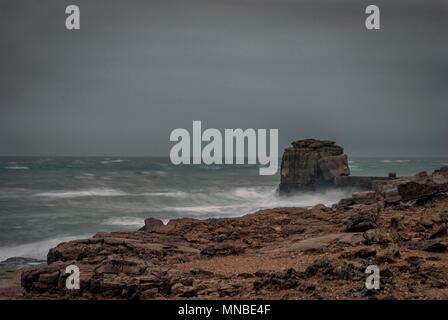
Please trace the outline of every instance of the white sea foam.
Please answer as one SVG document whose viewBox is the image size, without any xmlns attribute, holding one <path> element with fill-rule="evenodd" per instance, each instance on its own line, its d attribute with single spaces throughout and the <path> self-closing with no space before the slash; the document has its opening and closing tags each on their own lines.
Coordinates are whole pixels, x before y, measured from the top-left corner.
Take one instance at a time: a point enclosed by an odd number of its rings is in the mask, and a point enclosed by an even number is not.
<svg viewBox="0 0 448 320">
<path fill-rule="evenodd" d="M 120 163 L 128 161 L 129 160 L 123 159 L 117 159 L 109 160 L 107 159 L 100 162 L 102 164 L 119 163 Z"/>
<path fill-rule="evenodd" d="M 89 173 L 81 173 L 81 174 L 74 177 L 77 179 L 92 179 L 96 178 L 95 174 Z"/>
<path fill-rule="evenodd" d="M 211 194 L 207 195 L 209 203 L 201 205 L 177 206 L 160 208 L 155 211 L 172 212 L 177 212 L 177 215 L 200 216 L 206 217 L 209 216 L 238 216 L 256 211 L 257 210 L 278 207 L 310 207 L 320 203 L 329 206 L 338 202 L 340 199 L 349 197 L 353 190 L 329 190 L 321 192 L 311 193 L 302 193 L 289 196 L 278 196 L 275 189 L 267 187 L 242 187 L 233 190 L 224 194 Z M 196 203 L 200 203 L 203 199 L 200 198 L 200 194 L 190 194 L 190 199 L 197 199 Z M 230 205 L 215 205 L 213 198 L 217 201 L 231 203 Z"/>
<path fill-rule="evenodd" d="M 233 208 L 240 207 L 243 205 L 236 205 L 218 206 L 206 205 L 204 206 L 196 206 L 174 207 L 167 207 L 162 209 L 161 211 L 167 211 L 188 212 L 189 214 L 196 215 L 201 215 L 205 213 L 223 213 Z"/>
<path fill-rule="evenodd" d="M 27 170 L 30 168 L 26 166 L 20 166 L 16 165 L 14 166 L 9 166 L 5 167 L 5 169 L 14 170 Z"/>
<path fill-rule="evenodd" d="M 112 225 L 131 226 L 143 226 L 144 224 L 144 219 L 136 217 L 120 217 L 118 218 L 114 218 L 106 219 L 106 220 L 102 222 L 102 224 L 107 225 Z"/>
<path fill-rule="evenodd" d="M 120 196 L 124 196 L 129 195 L 122 191 L 114 189 L 106 188 L 93 188 L 91 189 L 80 190 L 62 191 L 55 191 L 38 193 L 33 196 L 39 197 L 58 198 L 67 198 L 88 197 L 107 197 Z"/>
<path fill-rule="evenodd" d="M 250 187 L 248 188 L 238 188 L 232 192 L 232 194 L 245 199 L 249 210 L 263 209 L 277 207 L 288 207 L 292 206 L 301 207 L 309 207 L 318 204 L 331 205 L 338 202 L 340 199 L 349 197 L 353 190 L 329 190 L 311 193 L 311 192 L 298 193 L 287 196 L 278 196 L 275 189 Z"/>
<path fill-rule="evenodd" d="M 87 238 L 91 236 L 90 234 L 84 234 L 82 235 L 61 237 L 43 240 L 35 242 L 12 246 L 0 247 L 0 261 L 3 261 L 9 258 L 14 257 L 19 257 L 39 259 L 46 259 L 47 254 L 50 249 L 56 246 L 60 243 L 77 239 Z"/>
<path fill-rule="evenodd" d="M 138 195 L 147 196 L 157 196 L 168 197 L 185 198 L 189 196 L 190 195 L 186 192 L 178 191 L 174 191 L 170 192 L 150 192 L 138 194 Z"/>
<path fill-rule="evenodd" d="M 143 226 L 144 224 L 144 220 L 143 218 L 135 217 L 121 217 L 117 218 L 113 218 L 107 219 L 102 222 L 103 225 L 110 225 L 129 226 Z M 162 222 L 165 226 L 171 220 L 169 219 L 161 219 Z"/>
<path fill-rule="evenodd" d="M 386 160 L 382 160 L 381 162 L 386 163 L 403 163 L 410 162 L 410 160 L 406 159 L 400 159 L 394 160 L 384 159 Z"/>
<path fill-rule="evenodd" d="M 164 176 L 168 173 L 166 171 L 160 170 L 146 170 L 142 171 L 136 172 L 137 174 L 153 176 Z"/>
</svg>

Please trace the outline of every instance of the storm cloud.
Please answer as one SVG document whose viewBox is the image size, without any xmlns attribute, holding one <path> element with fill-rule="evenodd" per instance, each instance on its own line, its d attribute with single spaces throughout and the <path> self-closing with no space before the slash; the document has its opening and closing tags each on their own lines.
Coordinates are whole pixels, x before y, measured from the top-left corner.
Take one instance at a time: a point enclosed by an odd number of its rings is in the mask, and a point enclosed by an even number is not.
<svg viewBox="0 0 448 320">
<path fill-rule="evenodd" d="M 0 0 L 0 155 L 85 155 L 168 156 L 170 147 L 169 134 L 175 128 L 191 128 L 192 120 L 201 120 L 205 127 L 223 128 L 279 128 L 279 147 L 286 147 L 293 140 L 310 137 L 336 140 L 352 156 L 446 156 L 448 131 L 448 7 L 445 1 L 374 1 L 381 9 L 381 30 L 367 31 L 364 26 L 366 1 L 288 1 L 284 0 L 160 1 L 112 0 L 42 1 Z M 81 31 L 65 30 L 65 6 L 76 3 L 81 8 Z"/>
</svg>

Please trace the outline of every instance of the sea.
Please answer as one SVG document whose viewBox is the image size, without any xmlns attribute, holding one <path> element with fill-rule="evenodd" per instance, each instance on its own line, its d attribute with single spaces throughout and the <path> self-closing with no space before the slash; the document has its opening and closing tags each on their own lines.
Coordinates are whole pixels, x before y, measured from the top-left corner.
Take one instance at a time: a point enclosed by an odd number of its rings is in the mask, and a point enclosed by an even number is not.
<svg viewBox="0 0 448 320">
<path fill-rule="evenodd" d="M 152 217 L 160 219 L 165 223 L 172 219 L 184 217 L 203 219 L 207 218 L 240 216 L 260 209 L 290 206 L 312 206 L 320 203 L 332 205 L 342 198 L 350 196 L 351 190 L 329 190 L 311 193 L 303 192 L 284 197 L 278 196 L 277 189 L 280 179 L 279 173 L 271 176 L 260 176 L 258 165 L 172 165 L 168 158 L 83 157 L 28 157 L 24 158 L 0 157 L 0 261 L 13 257 L 45 259 L 49 249 L 64 241 L 88 237 L 100 231 L 127 230 L 136 230 L 143 226 L 145 218 Z M 385 176 L 390 172 L 395 172 L 399 175 L 412 175 L 421 171 L 432 171 L 448 163 L 448 158 L 350 158 L 351 175 L 367 175 Z"/>
</svg>

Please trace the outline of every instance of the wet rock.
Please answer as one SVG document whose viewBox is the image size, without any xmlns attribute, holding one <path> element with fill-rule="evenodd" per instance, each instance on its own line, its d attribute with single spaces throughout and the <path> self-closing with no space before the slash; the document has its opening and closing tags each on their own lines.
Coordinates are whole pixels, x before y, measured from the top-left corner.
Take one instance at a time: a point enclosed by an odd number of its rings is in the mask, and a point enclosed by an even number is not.
<svg viewBox="0 0 448 320">
<path fill-rule="evenodd" d="M 354 214 L 348 219 L 347 225 L 345 231 L 348 232 L 363 232 L 377 227 L 376 220 L 376 214 L 373 214 L 369 212 L 362 212 Z"/>
<path fill-rule="evenodd" d="M 418 222 L 419 227 L 420 226 L 423 227 L 423 230 L 427 229 L 431 229 L 433 226 L 434 225 L 432 221 L 430 221 L 427 219 L 423 219 Z"/>
<path fill-rule="evenodd" d="M 59 271 L 55 271 L 53 272 L 47 273 L 43 273 L 39 275 L 38 281 L 41 283 L 49 285 L 57 285 L 59 279 L 60 273 Z"/>
<path fill-rule="evenodd" d="M 355 204 L 355 200 L 354 202 L 353 198 L 343 198 L 337 203 L 336 208 L 346 208 L 351 206 Z"/>
<path fill-rule="evenodd" d="M 315 275 L 317 274 L 321 274 L 325 275 L 330 276 L 334 274 L 335 269 L 331 262 L 327 259 L 324 258 L 316 261 L 309 265 L 305 271 L 305 273 L 306 277 L 310 277 Z"/>
<path fill-rule="evenodd" d="M 310 209 L 313 211 L 322 211 L 327 212 L 332 210 L 332 209 L 328 207 L 323 204 L 318 204 L 314 206 Z"/>
<path fill-rule="evenodd" d="M 388 249 L 387 249 L 379 253 L 378 256 L 377 260 L 381 263 L 395 263 L 397 259 L 401 258 L 401 254 L 398 248 L 397 247 L 393 247 Z"/>
<path fill-rule="evenodd" d="M 326 258 L 322 258 L 315 261 L 307 267 L 303 275 L 307 279 L 313 277 L 321 277 L 325 278 L 321 281 L 341 280 L 352 281 L 360 279 L 364 270 L 360 266 L 353 262 L 348 263 L 343 260 L 342 264 L 340 260 L 335 261 L 331 261 Z"/>
<path fill-rule="evenodd" d="M 183 297 L 188 298 L 190 298 L 196 296 L 199 290 L 199 288 L 195 286 L 185 286 L 181 283 L 176 283 L 171 287 L 171 291 L 174 295 Z"/>
<path fill-rule="evenodd" d="M 214 275 L 214 273 L 210 271 L 202 269 L 196 268 L 191 270 L 190 269 L 190 273 L 196 276 L 202 276 L 209 277 Z"/>
<path fill-rule="evenodd" d="M 394 237 L 389 233 L 379 230 L 369 230 L 363 233 L 364 240 L 364 243 L 368 245 L 377 244 L 387 244 L 393 242 L 394 242 Z"/>
<path fill-rule="evenodd" d="M 370 258 L 376 256 L 377 253 L 375 249 L 371 248 L 362 248 L 362 249 L 346 252 L 345 252 L 342 254 L 341 255 L 342 258 L 347 259 L 356 259 L 358 258 L 363 259 Z"/>
<path fill-rule="evenodd" d="M 254 281 L 253 286 L 255 290 L 267 289 L 272 290 L 283 290 L 295 288 L 299 285 L 299 280 L 304 278 L 300 273 L 293 269 L 290 269 L 286 272 L 262 273 L 258 272 L 255 274 L 262 278 Z"/>
<path fill-rule="evenodd" d="M 403 225 L 402 227 L 400 220 L 397 218 L 393 217 L 392 219 L 391 217 L 390 224 L 390 228 L 399 231 L 397 230 L 401 230 L 403 229 Z"/>
<path fill-rule="evenodd" d="M 446 166 L 439 169 L 440 170 L 435 170 L 431 175 L 423 174 L 418 174 L 412 177 L 404 177 L 390 181 L 378 186 L 378 191 L 389 205 L 400 202 L 412 201 L 417 201 L 426 199 L 430 199 L 440 194 L 448 192 L 448 167 Z"/>
<path fill-rule="evenodd" d="M 446 236 L 448 235 L 448 230 L 447 226 L 443 225 L 444 226 L 441 226 L 436 230 L 430 234 L 429 239 L 433 239 Z"/>
<path fill-rule="evenodd" d="M 352 194 L 352 198 L 354 202 L 354 204 L 368 204 L 366 205 L 372 204 L 377 202 L 377 193 L 374 191 L 367 191 L 363 192 L 356 192 Z"/>
<path fill-rule="evenodd" d="M 202 250 L 201 251 L 201 255 L 208 256 L 225 255 L 223 256 L 230 255 L 236 255 L 240 254 L 244 252 L 246 247 L 243 245 L 236 244 L 230 243 L 217 243 L 219 244 L 212 245 L 207 247 Z"/>
<path fill-rule="evenodd" d="M 448 241 L 432 240 L 423 240 L 425 241 L 420 241 L 409 244 L 411 248 L 424 251 L 433 252 L 446 252 L 448 248 Z"/>
</svg>

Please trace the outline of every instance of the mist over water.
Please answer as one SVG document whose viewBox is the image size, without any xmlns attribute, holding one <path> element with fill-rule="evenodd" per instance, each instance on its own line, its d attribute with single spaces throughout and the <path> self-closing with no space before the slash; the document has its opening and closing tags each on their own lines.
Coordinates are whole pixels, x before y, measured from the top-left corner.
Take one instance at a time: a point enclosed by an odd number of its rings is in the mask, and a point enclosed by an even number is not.
<svg viewBox="0 0 448 320">
<path fill-rule="evenodd" d="M 280 179 L 279 174 L 272 176 L 260 176 L 257 165 L 188 165 L 174 166 L 165 158 L 0 158 L 0 261 L 13 256 L 21 256 L 33 258 L 45 258 L 48 249 L 63 241 L 86 237 L 100 231 L 125 230 L 136 230 L 144 225 L 144 219 L 150 217 L 161 219 L 166 223 L 171 219 L 183 217 L 204 218 L 240 216 L 261 209 L 285 206 L 312 206 L 319 203 L 330 205 L 350 195 L 350 191 L 332 190 L 313 193 L 299 193 L 286 197 L 278 197 L 276 189 Z M 447 158 L 429 159 L 412 158 L 408 159 L 354 158 L 349 163 L 353 175 L 385 175 L 392 171 L 404 176 L 424 170 L 431 171 L 447 163 Z"/>
</svg>

